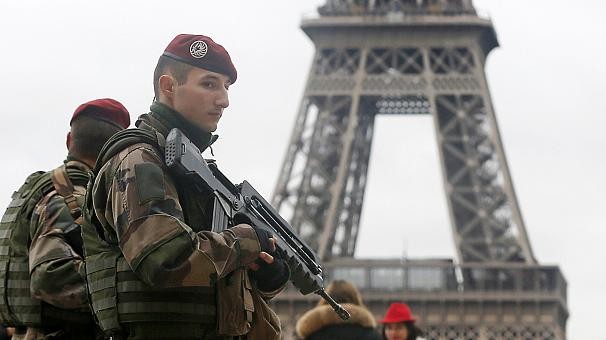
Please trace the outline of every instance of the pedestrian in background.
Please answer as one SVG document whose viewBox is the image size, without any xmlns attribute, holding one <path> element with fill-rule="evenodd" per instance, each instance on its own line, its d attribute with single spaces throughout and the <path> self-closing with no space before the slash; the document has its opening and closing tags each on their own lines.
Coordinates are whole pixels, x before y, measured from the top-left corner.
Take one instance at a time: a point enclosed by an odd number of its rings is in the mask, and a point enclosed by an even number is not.
<svg viewBox="0 0 606 340">
<path fill-rule="evenodd" d="M 398 303 L 396 302 L 391 304 L 386 313 L 384 319 L 379 321 L 383 326 L 383 339 L 390 340 L 411 340 L 422 339 L 423 333 L 415 324 L 415 320 L 408 305 L 404 303 Z"/>
<path fill-rule="evenodd" d="M 351 314 L 351 318 L 345 321 L 340 318 L 334 311 L 322 298 L 316 307 L 306 312 L 298 321 L 296 325 L 296 331 L 298 336 L 305 340 L 337 340 L 341 339 L 362 340 L 377 340 L 381 339 L 380 335 L 375 328 L 377 324 L 372 314 L 363 303 L 361 295 L 354 285 L 349 282 L 342 280 L 335 280 L 327 286 L 326 291 Z"/>
</svg>

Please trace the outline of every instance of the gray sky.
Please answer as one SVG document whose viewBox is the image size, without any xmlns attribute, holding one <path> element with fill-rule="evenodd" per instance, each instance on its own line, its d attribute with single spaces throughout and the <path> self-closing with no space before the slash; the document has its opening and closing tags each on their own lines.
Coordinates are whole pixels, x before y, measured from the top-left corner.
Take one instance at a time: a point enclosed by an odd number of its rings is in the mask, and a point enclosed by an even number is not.
<svg viewBox="0 0 606 340">
<path fill-rule="evenodd" d="M 274 187 L 313 55 L 313 46 L 298 27 L 302 15 L 312 15 L 322 0 L 292 1 L 127 1 L 5 0 L 0 3 L 0 80 L 0 99 L 3 104 L 0 142 L 3 159 L 0 171 L 0 207 L 7 206 L 11 194 L 33 170 L 54 168 L 65 156 L 65 136 L 70 115 L 81 102 L 102 97 L 118 98 L 131 112 L 132 120 L 147 110 L 153 97 L 151 80 L 153 68 L 164 47 L 177 33 L 201 33 L 209 35 L 229 49 L 240 76 L 230 91 L 231 104 L 221 121 L 215 155 L 227 175 L 235 182 L 247 179 L 269 198 Z M 494 105 L 519 202 L 536 257 L 542 264 L 559 264 L 568 281 L 570 317 L 567 330 L 570 339 L 606 339 L 597 332 L 606 299 L 606 272 L 601 260 L 606 258 L 604 219 L 606 186 L 605 135 L 602 130 L 606 122 L 606 69 L 601 62 L 606 52 L 604 47 L 606 3 L 599 0 L 564 1 L 560 0 L 475 0 L 479 12 L 493 19 L 501 45 L 488 57 L 487 72 Z M 358 257 L 450 257 L 454 256 L 433 128 L 429 117 L 381 117 L 377 122 L 358 251 Z"/>
</svg>

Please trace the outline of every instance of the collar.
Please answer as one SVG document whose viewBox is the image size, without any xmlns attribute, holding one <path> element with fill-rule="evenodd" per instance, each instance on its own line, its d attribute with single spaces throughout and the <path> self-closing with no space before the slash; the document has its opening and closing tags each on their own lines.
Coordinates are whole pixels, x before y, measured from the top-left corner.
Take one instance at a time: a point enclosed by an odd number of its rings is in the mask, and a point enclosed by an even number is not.
<svg viewBox="0 0 606 340">
<path fill-rule="evenodd" d="M 84 162 L 77 158 L 71 155 L 68 155 L 66 159 L 65 159 L 63 163 L 65 164 L 66 168 L 74 168 L 88 173 L 88 172 L 92 171 L 92 168 Z"/>
<path fill-rule="evenodd" d="M 141 115 L 137 121 L 136 126 L 143 129 L 154 130 L 160 133 L 166 138 L 171 129 L 176 128 L 180 129 L 202 152 L 209 147 L 218 139 L 218 135 L 214 135 L 195 126 L 182 117 L 180 113 L 176 111 L 164 104 L 154 101 L 150 108 L 150 113 Z"/>
<path fill-rule="evenodd" d="M 350 324 L 357 324 L 363 327 L 368 327 L 372 328 L 376 327 L 376 322 L 374 317 L 370 311 L 364 306 L 345 303 L 341 305 L 351 314 L 351 318 L 344 322 L 334 311 L 329 305 L 325 304 L 319 305 L 303 314 L 296 323 L 296 332 L 300 337 L 305 338 L 325 327 L 333 325 Z"/>
</svg>

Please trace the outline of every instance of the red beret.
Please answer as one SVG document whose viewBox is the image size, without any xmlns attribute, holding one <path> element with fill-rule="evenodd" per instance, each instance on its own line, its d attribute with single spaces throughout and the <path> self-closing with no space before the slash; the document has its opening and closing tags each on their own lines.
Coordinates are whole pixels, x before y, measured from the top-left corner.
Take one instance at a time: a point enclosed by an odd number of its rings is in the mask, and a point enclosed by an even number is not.
<svg viewBox="0 0 606 340">
<path fill-rule="evenodd" d="M 228 53 L 223 46 L 214 42 L 211 38 L 203 35 L 180 34 L 173 39 L 166 48 L 162 55 L 188 64 L 196 67 L 223 74 L 229 77 L 232 83 L 236 82 L 237 76 L 237 72 Z"/>
<path fill-rule="evenodd" d="M 123 128 L 127 128 L 130 124 L 130 118 L 129 113 L 125 107 L 118 101 L 108 98 L 98 99 L 90 101 L 80 105 L 74 112 L 70 121 L 70 125 L 78 116 L 85 115 L 114 124 Z"/>
</svg>

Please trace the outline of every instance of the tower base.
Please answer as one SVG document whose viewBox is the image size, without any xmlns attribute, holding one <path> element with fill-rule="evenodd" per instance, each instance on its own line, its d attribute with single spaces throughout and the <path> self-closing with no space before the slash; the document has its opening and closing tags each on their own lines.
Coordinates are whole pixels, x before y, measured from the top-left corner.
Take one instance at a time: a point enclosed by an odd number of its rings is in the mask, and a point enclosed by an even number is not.
<svg viewBox="0 0 606 340">
<path fill-rule="evenodd" d="M 360 291 L 366 304 L 377 320 L 381 319 L 391 302 L 400 301 L 406 302 L 411 308 L 419 326 L 425 333 L 425 340 L 447 340 L 463 339 L 476 340 L 564 340 L 566 320 L 568 316 L 566 297 L 567 285 L 565 279 L 557 266 L 533 265 L 510 263 L 484 263 L 455 265 L 452 260 L 402 260 L 396 259 L 366 260 L 343 258 L 326 263 L 324 276 L 328 280 L 342 279 L 352 282 Z M 302 314 L 317 305 L 318 296 L 303 296 L 292 286 L 272 301 L 274 310 L 278 313 L 283 326 L 283 339 L 295 339 L 295 323 Z"/>
</svg>

